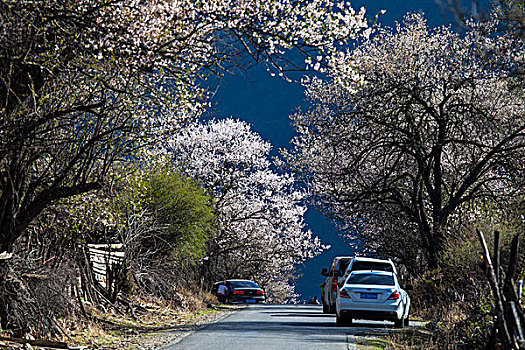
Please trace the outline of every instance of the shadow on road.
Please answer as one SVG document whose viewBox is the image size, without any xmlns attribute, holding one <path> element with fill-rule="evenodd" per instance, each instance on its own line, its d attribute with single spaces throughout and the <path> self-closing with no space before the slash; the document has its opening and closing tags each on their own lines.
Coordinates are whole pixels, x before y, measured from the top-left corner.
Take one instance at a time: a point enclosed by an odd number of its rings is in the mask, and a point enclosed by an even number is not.
<svg viewBox="0 0 525 350">
<path fill-rule="evenodd" d="M 335 315 L 318 313 L 304 312 L 276 312 L 272 313 L 270 312 L 271 316 L 274 317 L 323 317 L 334 318 L 334 323 L 335 321 Z"/>
<path fill-rule="evenodd" d="M 333 320 L 333 326 L 335 326 L 335 314 L 327 314 L 310 312 L 304 311 L 306 312 L 265 312 L 269 313 L 271 317 L 296 317 L 300 318 L 305 317 L 309 317 L 332 318 Z M 362 328 L 364 327 L 368 328 L 389 329 L 395 329 L 394 324 L 387 323 L 387 324 L 381 322 L 375 323 L 371 321 L 364 322 L 354 321 L 350 327 Z M 324 327 L 328 325 L 327 323 L 319 323 L 319 326 Z"/>
<path fill-rule="evenodd" d="M 298 349 L 305 350 L 332 349 L 346 349 L 348 345 L 357 342 L 355 337 L 380 338 L 402 331 L 394 328 L 393 324 L 389 322 L 358 320 L 348 327 L 342 327 L 336 326 L 335 314 L 323 314 L 320 306 L 293 305 L 265 305 L 251 305 L 216 322 L 202 327 L 199 332 L 181 342 L 176 349 L 217 349 L 219 344 L 224 344 L 233 349 L 269 350 Z"/>
<path fill-rule="evenodd" d="M 212 324 L 205 328 L 212 334 L 218 334 L 227 333 L 231 339 L 247 338 L 280 339 L 299 339 L 303 342 L 324 344 L 329 343 L 341 343 L 342 339 L 338 336 L 346 332 L 340 328 L 336 328 L 335 324 L 316 322 L 278 322 L 274 323 L 262 322 L 252 322 L 248 321 L 242 322 L 235 322 L 221 321 L 223 322 Z M 342 341 L 346 342 L 346 338 Z"/>
</svg>

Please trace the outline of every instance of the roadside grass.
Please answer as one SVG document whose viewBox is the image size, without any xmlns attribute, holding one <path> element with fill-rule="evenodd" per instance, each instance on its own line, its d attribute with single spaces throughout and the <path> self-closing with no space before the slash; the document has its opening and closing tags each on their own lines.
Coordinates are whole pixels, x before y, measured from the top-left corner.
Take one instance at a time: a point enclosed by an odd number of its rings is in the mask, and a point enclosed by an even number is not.
<svg viewBox="0 0 525 350">
<path fill-rule="evenodd" d="M 154 338 L 163 333 L 175 330 L 179 332 L 189 331 L 199 323 L 204 322 L 215 314 L 220 312 L 220 309 L 210 308 L 201 310 L 187 311 L 172 307 L 161 302 L 151 302 L 140 304 L 141 308 L 133 314 L 121 314 L 114 311 L 107 311 L 91 308 L 90 313 L 92 318 L 91 322 L 80 321 L 76 322 L 75 329 L 70 329 L 69 336 L 72 342 L 76 345 L 102 349 L 135 349 L 143 343 L 152 343 L 150 347 L 156 347 Z"/>
<path fill-rule="evenodd" d="M 150 297 L 146 298 L 131 296 L 131 303 L 124 305 L 118 303 L 114 305 L 95 305 L 88 303 L 83 304 L 85 312 L 89 319 L 78 316 L 63 318 L 56 321 L 63 333 L 61 339 L 55 339 L 67 343 L 69 347 L 96 349 L 144 349 L 155 349 L 189 333 L 204 324 L 212 322 L 224 315 L 244 306 L 237 305 L 211 304 L 216 301 L 214 296 L 206 292 L 179 291 L 181 303 L 171 304 L 163 300 Z M 7 340 L 0 342 L 0 348 L 13 349 L 20 349 L 22 345 Z M 6 337 L 10 337 L 9 331 L 0 334 Z"/>
<path fill-rule="evenodd" d="M 443 348 L 436 344 L 432 332 L 426 329 L 419 327 L 413 327 L 390 333 L 385 339 L 386 344 L 383 349 L 388 350 L 417 350 L 438 350 Z"/>
<path fill-rule="evenodd" d="M 431 350 L 452 349 L 462 348 L 467 349 L 484 349 L 486 345 L 487 328 L 489 330 L 492 324 L 490 314 L 481 308 L 478 314 L 469 313 L 464 305 L 448 305 L 446 307 L 427 309 L 424 314 L 418 312 L 418 317 L 411 318 L 411 322 L 419 322 L 421 326 L 412 327 L 388 334 L 385 338 L 389 341 L 389 345 L 384 348 L 388 350 L 409 349 L 427 349 Z M 426 322 L 421 320 L 426 318 Z"/>
<path fill-rule="evenodd" d="M 399 329 L 389 328 L 385 334 L 375 334 L 375 335 L 363 333 L 353 335 L 357 350 L 413 350 L 420 349 L 439 350 L 443 348 L 436 345 L 433 332 L 427 329 L 424 321 L 418 320 L 411 318 L 411 321 L 419 323 L 419 325 L 415 325 L 409 328 Z"/>
<path fill-rule="evenodd" d="M 375 337 L 371 338 L 367 337 L 358 337 L 356 340 L 356 345 L 357 349 L 362 350 L 385 350 L 389 344 L 387 340 L 380 338 Z"/>
</svg>

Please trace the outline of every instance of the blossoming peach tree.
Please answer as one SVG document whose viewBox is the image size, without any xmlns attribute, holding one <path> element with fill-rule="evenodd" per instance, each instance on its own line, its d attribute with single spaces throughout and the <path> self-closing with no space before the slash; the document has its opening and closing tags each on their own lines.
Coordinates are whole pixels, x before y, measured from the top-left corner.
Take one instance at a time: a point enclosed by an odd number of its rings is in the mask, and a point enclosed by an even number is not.
<svg viewBox="0 0 525 350">
<path fill-rule="evenodd" d="M 269 295 L 277 301 L 293 296 L 293 285 L 289 284 L 296 266 L 321 252 L 324 248 L 317 237 L 312 237 L 311 231 L 306 229 L 303 216 L 307 208 L 302 203 L 305 192 L 294 188 L 294 178 L 289 174 L 280 174 L 271 169 L 272 164 L 269 157 L 271 145 L 254 132 L 246 122 L 232 119 L 210 121 L 204 124 L 194 124 L 175 136 L 171 141 L 169 150 L 177 167 L 181 167 L 188 174 L 196 179 L 206 188 L 210 189 L 216 198 L 215 207 L 218 217 L 217 232 L 208 242 L 208 260 L 207 267 L 211 275 L 218 280 L 229 278 L 248 278 L 257 280 L 269 291 Z"/>
<path fill-rule="evenodd" d="M 523 67 L 525 55 L 523 42 L 519 43 L 515 37 L 495 32 L 496 22 L 480 24 L 472 23 L 472 29 L 462 36 L 446 27 L 430 29 L 421 15 L 409 15 L 393 29 L 383 28 L 372 39 L 356 48 L 330 57 L 330 80 L 306 79 L 307 95 L 315 106 L 308 112 L 295 114 L 292 118 L 299 135 L 293 140 L 294 149 L 286 155 L 292 168 L 303 174 L 311 189 L 313 196 L 329 215 L 338 219 L 351 234 L 358 234 L 369 249 L 397 258 L 416 273 L 437 266 L 446 242 L 457 238 L 457 220 L 461 213 L 475 215 L 474 206 L 493 201 L 511 201 L 523 193 L 525 150 L 525 96 L 518 77 L 512 74 L 516 67 Z"/>
</svg>

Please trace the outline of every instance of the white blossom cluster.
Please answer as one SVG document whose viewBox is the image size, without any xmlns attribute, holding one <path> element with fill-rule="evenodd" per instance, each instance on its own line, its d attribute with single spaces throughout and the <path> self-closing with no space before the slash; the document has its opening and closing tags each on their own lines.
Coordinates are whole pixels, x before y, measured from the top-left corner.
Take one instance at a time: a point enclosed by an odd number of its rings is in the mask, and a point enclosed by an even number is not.
<svg viewBox="0 0 525 350">
<path fill-rule="evenodd" d="M 319 69 L 323 54 L 329 55 L 341 44 L 360 35 L 366 35 L 367 24 L 364 7 L 358 13 L 345 1 L 319 0 L 298 1 L 288 0 L 206 0 L 202 1 L 184 0 L 120 0 L 116 1 L 84 0 L 79 3 L 79 14 L 96 12 L 96 22 L 86 35 L 85 46 L 98 52 L 101 57 L 124 57 L 123 63 L 143 67 L 153 67 L 166 70 L 176 75 L 196 72 L 205 67 L 215 66 L 219 69 L 223 60 L 227 60 L 234 51 L 245 50 L 256 59 L 266 58 L 280 71 L 283 67 L 274 59 L 286 49 L 299 46 L 305 52 L 315 48 L 315 62 L 307 61 L 310 67 Z"/>
<path fill-rule="evenodd" d="M 9 48 L 13 62 L 38 67 L 37 71 L 45 72 L 40 91 L 34 91 L 35 97 L 26 99 L 15 117 L 30 124 L 30 118 L 46 118 L 53 115 L 66 115 L 56 126 L 43 128 L 42 136 L 27 138 L 31 142 L 43 140 L 46 146 L 58 138 L 73 140 L 70 144 L 94 141 L 97 146 L 97 156 L 103 158 L 102 174 L 113 159 L 127 156 L 138 148 L 160 142 L 167 135 L 174 133 L 189 120 L 193 120 L 210 106 L 204 83 L 210 74 L 221 75 L 234 65 L 243 65 L 245 56 L 258 62 L 265 61 L 278 70 L 285 69 L 281 55 L 285 49 L 296 48 L 307 55 L 312 51 L 320 59 L 336 48 L 336 43 L 358 36 L 367 25 L 364 19 L 364 9 L 357 13 L 347 4 L 316 0 L 302 1 L 278 0 L 266 1 L 216 0 L 204 1 L 182 0 L 99 0 L 63 1 L 54 0 L 49 2 L 18 2 L 16 12 L 5 24 L 6 30 L 0 34 L 4 42 L 13 42 Z M 49 164 L 57 159 L 42 151 L 35 167 L 47 171 Z M 70 122 L 70 114 L 74 114 L 82 128 L 74 128 Z M 29 51 L 24 53 L 25 41 L 38 43 Z M 76 157 L 75 152 L 59 151 L 62 155 Z M 13 120 L 13 135 L 17 135 L 16 126 L 21 122 Z M 0 133 L 6 139 L 14 138 L 0 129 Z M 80 152 L 92 152 L 87 149 L 79 146 Z M 60 165 L 58 171 L 71 169 Z M 35 36 L 26 38 L 26 31 Z M 11 147 L 5 142 L 2 149 Z M 37 173 L 37 178 L 47 178 Z"/>
<path fill-rule="evenodd" d="M 218 0 L 195 1 L 191 0 L 119 0 L 115 1 L 97 0 L 81 0 L 74 11 L 76 16 L 86 19 L 76 39 L 86 52 L 78 55 L 74 65 L 82 70 L 78 85 L 57 80 L 63 90 L 72 89 L 58 97 L 71 101 L 76 91 L 85 92 L 88 98 L 95 96 L 91 91 L 102 91 L 99 101 L 113 101 L 120 117 L 129 127 L 128 144 L 136 146 L 146 141 L 153 144 L 176 131 L 186 122 L 194 119 L 209 107 L 208 96 L 202 84 L 210 73 L 221 75 L 233 65 L 241 64 L 244 56 L 252 57 L 256 61 L 265 61 L 272 70 L 283 76 L 286 63 L 281 57 L 286 49 L 298 48 L 308 57 L 315 57 L 315 62 L 307 61 L 305 69 L 320 69 L 338 49 L 338 45 L 363 34 L 367 27 L 364 8 L 357 12 L 347 3 L 322 0 L 297 1 L 283 0 L 264 1 Z"/>
<path fill-rule="evenodd" d="M 218 230 L 210 245 L 210 256 L 217 261 L 216 268 L 223 274 L 222 278 L 242 277 L 253 278 L 266 286 L 274 297 L 278 295 L 292 296 L 293 287 L 288 284 L 296 265 L 320 253 L 323 247 L 317 237 L 312 237 L 312 233 L 306 229 L 303 217 L 306 209 L 301 203 L 305 193 L 294 188 L 294 178 L 288 174 L 279 174 L 272 170 L 269 155 L 272 146 L 251 130 L 250 125 L 243 121 L 232 119 L 212 120 L 207 123 L 191 125 L 173 137 L 169 147 L 176 165 L 182 168 L 192 177 L 199 180 L 203 186 L 213 191 L 216 199 L 216 209 L 219 217 Z"/>
</svg>

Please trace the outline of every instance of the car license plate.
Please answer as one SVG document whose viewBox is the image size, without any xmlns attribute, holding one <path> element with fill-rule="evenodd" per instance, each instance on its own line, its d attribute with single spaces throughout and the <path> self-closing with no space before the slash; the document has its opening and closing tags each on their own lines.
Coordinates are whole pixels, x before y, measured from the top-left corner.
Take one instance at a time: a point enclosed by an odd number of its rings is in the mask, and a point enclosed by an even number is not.
<svg viewBox="0 0 525 350">
<path fill-rule="evenodd" d="M 372 293 L 361 293 L 360 296 L 361 299 L 378 299 L 378 294 Z"/>
<path fill-rule="evenodd" d="M 246 303 L 255 303 L 256 301 L 257 300 L 251 299 L 246 299 Z"/>
</svg>

